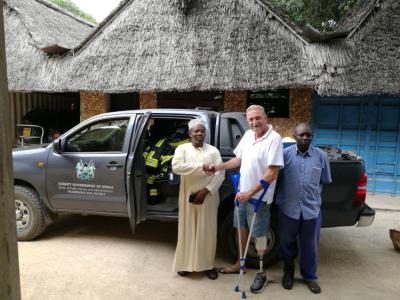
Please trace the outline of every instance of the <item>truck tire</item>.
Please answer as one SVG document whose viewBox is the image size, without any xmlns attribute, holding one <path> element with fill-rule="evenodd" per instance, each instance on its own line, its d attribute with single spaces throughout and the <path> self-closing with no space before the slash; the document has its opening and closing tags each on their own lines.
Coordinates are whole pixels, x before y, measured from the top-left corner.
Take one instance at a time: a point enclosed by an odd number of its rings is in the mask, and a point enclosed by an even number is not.
<svg viewBox="0 0 400 300">
<path fill-rule="evenodd" d="M 15 194 L 16 219 L 17 227 L 17 240 L 22 241 L 32 240 L 43 232 L 46 226 L 46 221 L 45 217 L 46 213 L 46 209 L 41 201 L 39 196 L 37 192 L 29 187 L 21 186 L 14 186 Z"/>
<path fill-rule="evenodd" d="M 234 211 L 231 211 L 225 219 L 222 224 L 221 229 L 221 248 L 223 255 L 226 255 L 232 259 L 232 260 L 236 260 L 238 256 L 237 255 L 238 250 L 237 247 L 237 232 L 233 225 L 233 215 Z M 276 218 L 272 209 L 271 210 L 271 216 L 270 229 L 268 235 L 268 247 L 267 251 L 264 256 L 264 267 L 268 267 L 274 265 L 280 260 L 280 256 L 278 252 L 278 244 L 277 225 Z M 256 251 L 255 246 L 253 241 L 251 241 L 249 247 L 246 259 L 246 267 L 257 268 L 259 267 L 259 259 Z"/>
</svg>

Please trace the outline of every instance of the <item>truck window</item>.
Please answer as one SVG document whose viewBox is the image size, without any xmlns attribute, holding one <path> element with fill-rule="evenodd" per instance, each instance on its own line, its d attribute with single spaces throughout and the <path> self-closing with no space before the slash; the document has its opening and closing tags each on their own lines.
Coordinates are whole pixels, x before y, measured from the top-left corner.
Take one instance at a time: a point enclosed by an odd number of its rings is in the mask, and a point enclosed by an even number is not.
<svg viewBox="0 0 400 300">
<path fill-rule="evenodd" d="M 244 128 L 238 120 L 234 118 L 226 118 L 222 117 L 220 125 L 220 152 L 222 156 L 229 155 L 233 155 L 233 150 L 235 149 L 245 132 L 249 128 Z"/>
<path fill-rule="evenodd" d="M 128 122 L 128 118 L 124 119 L 115 119 L 104 121 L 89 125 L 89 126 L 69 137 L 66 144 L 65 152 L 108 152 L 121 151 L 124 143 L 126 130 Z"/>
</svg>

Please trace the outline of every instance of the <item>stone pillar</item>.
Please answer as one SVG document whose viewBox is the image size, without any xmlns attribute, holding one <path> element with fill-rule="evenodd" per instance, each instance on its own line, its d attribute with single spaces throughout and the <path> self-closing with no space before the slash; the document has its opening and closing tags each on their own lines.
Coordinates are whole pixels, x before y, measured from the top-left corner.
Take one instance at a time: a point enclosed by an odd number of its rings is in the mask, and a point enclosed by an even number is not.
<svg viewBox="0 0 400 300">
<path fill-rule="evenodd" d="M 80 94 L 80 122 L 98 114 L 104 113 L 109 111 L 109 99 L 107 95 L 103 93 L 99 92 L 89 92 L 82 91 Z"/>
<path fill-rule="evenodd" d="M 11 108 L 8 91 L 4 33 L 4 26 L 3 13 L 0 17 L 0 112 L 0 299 L 15 300 L 21 299 L 20 288 L 18 252 L 16 234 L 15 203 L 13 188 L 13 171 L 11 151 L 12 147 L 11 125 Z M 3 1 L 1 1 L 0 8 L 3 12 Z"/>
<path fill-rule="evenodd" d="M 139 97 L 140 110 L 141 109 L 148 109 L 157 108 L 157 93 L 149 92 L 140 92 Z"/>
<path fill-rule="evenodd" d="M 247 102 L 247 91 L 225 91 L 224 96 L 224 111 L 227 112 L 235 112 L 233 111 L 243 112 L 246 110 Z"/>
<path fill-rule="evenodd" d="M 297 124 L 302 122 L 306 122 L 311 124 L 312 118 L 312 89 L 306 88 L 301 89 L 290 89 L 289 94 L 289 118 L 269 118 L 268 123 L 271 123 L 276 131 L 283 137 L 288 136 L 292 137 L 294 128 Z"/>
</svg>

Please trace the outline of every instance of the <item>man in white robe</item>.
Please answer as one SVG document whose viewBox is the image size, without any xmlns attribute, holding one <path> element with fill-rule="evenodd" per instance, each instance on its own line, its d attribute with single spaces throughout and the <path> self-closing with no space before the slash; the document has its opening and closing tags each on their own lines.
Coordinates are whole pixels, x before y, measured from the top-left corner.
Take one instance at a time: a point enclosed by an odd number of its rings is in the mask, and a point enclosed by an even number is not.
<svg viewBox="0 0 400 300">
<path fill-rule="evenodd" d="M 206 275 L 211 279 L 217 279 L 218 273 L 214 268 L 214 264 L 217 240 L 217 216 L 219 200 L 219 189 L 224 179 L 224 171 L 217 172 L 211 176 L 203 170 L 208 170 L 208 164 L 215 164 L 223 162 L 219 152 L 215 147 L 204 143 L 205 135 L 205 127 L 204 122 L 198 119 L 194 119 L 189 122 L 189 135 L 192 143 L 183 144 L 177 147 L 172 162 L 172 169 L 174 173 L 180 175 L 178 239 L 173 266 L 173 271 L 178 272 L 179 275 L 184 276 L 191 272 L 197 272 L 206 271 Z M 193 202 L 189 202 L 190 197 Z"/>
</svg>

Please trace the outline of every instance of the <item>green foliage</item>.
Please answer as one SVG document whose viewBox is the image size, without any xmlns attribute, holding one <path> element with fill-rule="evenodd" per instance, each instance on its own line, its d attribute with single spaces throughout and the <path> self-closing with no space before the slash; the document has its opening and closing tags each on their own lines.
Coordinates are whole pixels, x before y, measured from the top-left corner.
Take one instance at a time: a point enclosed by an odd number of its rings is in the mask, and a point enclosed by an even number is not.
<svg viewBox="0 0 400 300">
<path fill-rule="evenodd" d="M 307 23 L 322 31 L 328 31 L 334 29 L 335 24 L 348 12 L 357 0 L 270 0 L 279 6 L 299 24 L 304 25 Z"/>
<path fill-rule="evenodd" d="M 88 14 L 83 11 L 74 3 L 70 0 L 51 0 L 51 2 L 64 9 L 68 11 L 74 15 L 78 16 L 94 24 L 96 24 L 97 23 L 94 17 Z"/>
</svg>

